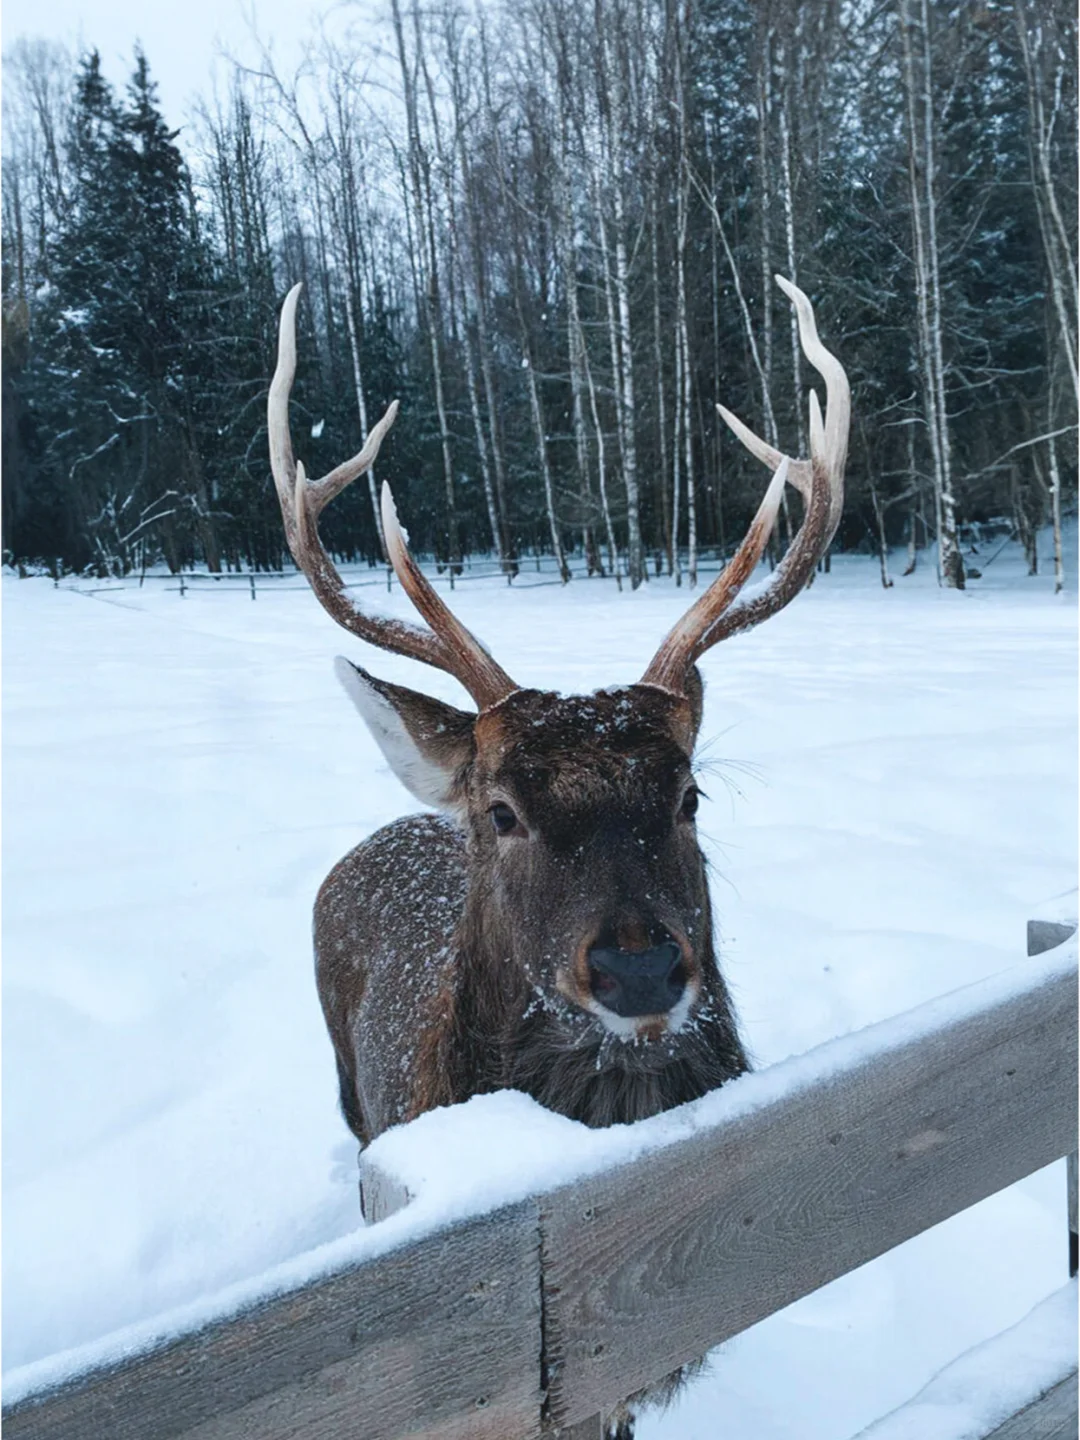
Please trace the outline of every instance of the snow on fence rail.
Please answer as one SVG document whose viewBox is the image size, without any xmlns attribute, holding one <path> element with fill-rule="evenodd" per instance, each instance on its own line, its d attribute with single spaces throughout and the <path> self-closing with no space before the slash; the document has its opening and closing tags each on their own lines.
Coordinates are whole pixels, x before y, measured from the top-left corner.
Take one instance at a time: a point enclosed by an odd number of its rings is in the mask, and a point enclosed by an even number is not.
<svg viewBox="0 0 1080 1440">
<path fill-rule="evenodd" d="M 1076 949 L 1061 945 L 1043 958 L 730 1085 L 681 1111 L 679 1125 L 641 1122 L 656 1147 L 633 1159 L 430 1232 L 380 1256 L 255 1304 L 243 1312 L 16 1400 L 3 1413 L 5 1440 L 240 1440 L 337 1440 L 422 1434 L 430 1440 L 516 1440 L 564 1431 L 575 1437 L 600 1437 L 602 1408 L 925 1229 L 1075 1149 L 1077 1120 Z M 1075 1379 L 1053 1393 L 1075 1414 Z"/>
<path fill-rule="evenodd" d="M 300 570 L 240 570 L 142 571 L 106 580 L 84 577 L 62 580 L 59 567 L 53 574 L 54 585 L 92 594 L 150 584 L 184 595 L 217 587 L 228 589 L 244 588 L 255 601 L 260 586 L 264 591 L 288 589 L 308 589 L 308 583 Z M 458 574 L 446 563 L 438 565 L 428 557 L 420 557 L 426 575 L 433 584 L 455 590 L 457 586 L 480 580 L 498 580 L 519 590 L 547 586 L 562 586 L 563 582 L 553 557 L 539 554 L 518 558 L 516 572 L 512 572 L 495 559 L 466 557 Z M 342 569 L 346 590 L 377 588 L 392 592 L 397 581 L 392 571 L 384 565 Z M 582 557 L 568 557 L 567 568 L 574 581 L 595 580 L 618 581 L 627 578 L 606 568 L 603 574 L 590 570 Z M 699 552 L 697 575 L 703 578 L 720 574 L 728 560 L 718 549 Z M 686 572 L 686 560 L 682 561 L 682 572 Z"/>
</svg>

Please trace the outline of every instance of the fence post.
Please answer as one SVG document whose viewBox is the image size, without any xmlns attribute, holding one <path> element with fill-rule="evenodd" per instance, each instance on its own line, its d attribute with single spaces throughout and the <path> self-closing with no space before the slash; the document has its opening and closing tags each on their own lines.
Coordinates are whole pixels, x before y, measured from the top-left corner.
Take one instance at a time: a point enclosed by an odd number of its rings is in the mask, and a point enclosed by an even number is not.
<svg viewBox="0 0 1080 1440">
<path fill-rule="evenodd" d="M 1067 1158 L 1068 1261 L 1070 1278 L 1076 1277 L 1080 1266 L 1080 1237 L 1078 1231 L 1078 1153 L 1073 1151 Z M 1077 921 L 1062 921 L 1029 920 L 1027 928 L 1027 952 L 1030 957 L 1057 947 L 1073 937 L 1077 931 Z"/>
<path fill-rule="evenodd" d="M 249 579 L 252 601 L 256 601 L 256 592 L 254 572 L 249 570 Z"/>
</svg>

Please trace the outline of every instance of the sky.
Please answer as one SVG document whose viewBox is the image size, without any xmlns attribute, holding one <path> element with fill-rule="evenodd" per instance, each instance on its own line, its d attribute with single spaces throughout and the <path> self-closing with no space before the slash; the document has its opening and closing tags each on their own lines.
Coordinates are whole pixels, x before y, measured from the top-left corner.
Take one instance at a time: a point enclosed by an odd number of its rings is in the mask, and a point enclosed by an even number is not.
<svg viewBox="0 0 1080 1440">
<path fill-rule="evenodd" d="M 223 93 L 229 66 L 221 57 L 224 50 L 251 64 L 258 53 L 257 35 L 272 47 L 276 64 L 286 74 L 300 61 L 304 40 L 316 34 L 320 17 L 331 8 L 331 0 L 186 0 L 173 4 L 147 4 L 145 0 L 4 0 L 1 33 L 4 50 L 21 36 L 61 40 L 73 49 L 98 47 L 107 76 L 119 88 L 127 81 L 136 40 L 141 41 L 159 86 L 159 95 L 168 123 L 179 125 L 184 121 L 197 94 L 209 95 L 214 72 Z M 336 6 L 336 24 L 353 24 L 365 8 L 346 4 Z"/>
</svg>

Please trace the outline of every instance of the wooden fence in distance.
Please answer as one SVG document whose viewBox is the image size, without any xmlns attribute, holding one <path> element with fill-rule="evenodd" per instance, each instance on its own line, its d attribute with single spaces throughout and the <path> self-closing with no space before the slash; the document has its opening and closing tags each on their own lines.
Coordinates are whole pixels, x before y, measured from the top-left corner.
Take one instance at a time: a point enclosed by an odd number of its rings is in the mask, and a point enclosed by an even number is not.
<svg viewBox="0 0 1080 1440">
<path fill-rule="evenodd" d="M 760 1106 L 632 1162 L 429 1235 L 382 1257 L 262 1303 L 250 1311 L 12 1405 L 4 1412 L 4 1440 L 391 1440 L 410 1435 L 433 1440 L 520 1440 L 558 1432 L 598 1440 L 604 1408 L 827 1282 L 1075 1149 L 1077 1120 L 1076 975 L 1071 967 L 1047 965 L 1027 990 L 966 1007 L 928 1007 L 907 1026 L 879 1026 L 888 1043 L 837 1049 L 835 1067 L 825 1046 L 818 1081 L 770 1101 L 764 1086 Z M 1075 1376 L 1064 1394 L 1075 1417 Z"/>
</svg>

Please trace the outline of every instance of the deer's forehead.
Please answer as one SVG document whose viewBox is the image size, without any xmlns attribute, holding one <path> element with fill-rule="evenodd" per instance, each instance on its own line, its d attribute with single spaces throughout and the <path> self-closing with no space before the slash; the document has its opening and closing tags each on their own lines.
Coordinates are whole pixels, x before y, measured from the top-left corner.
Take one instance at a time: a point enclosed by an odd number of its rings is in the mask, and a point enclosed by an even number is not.
<svg viewBox="0 0 1080 1440">
<path fill-rule="evenodd" d="M 685 701 L 651 687 L 635 686 L 601 691 L 586 696 L 569 696 L 537 691 L 517 691 L 504 702 L 480 715 L 475 726 L 479 754 L 493 764 L 512 752 L 560 755 L 589 751 L 617 755 L 657 746 L 675 746 Z"/>
<path fill-rule="evenodd" d="M 677 729 L 674 697 L 626 690 L 601 691 L 593 695 L 567 697 L 539 692 L 520 692 L 495 710 L 484 713 L 477 723 L 477 762 L 482 779 L 510 781 L 518 788 L 568 800 L 626 791 L 639 793 L 644 784 L 659 782 L 685 769 L 689 759 L 674 737 Z"/>
</svg>

